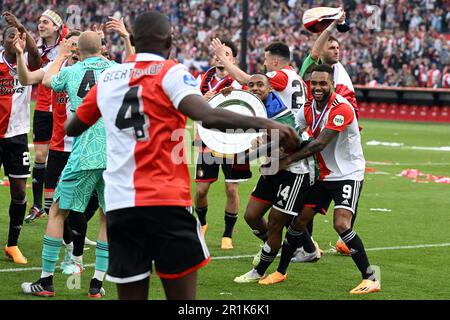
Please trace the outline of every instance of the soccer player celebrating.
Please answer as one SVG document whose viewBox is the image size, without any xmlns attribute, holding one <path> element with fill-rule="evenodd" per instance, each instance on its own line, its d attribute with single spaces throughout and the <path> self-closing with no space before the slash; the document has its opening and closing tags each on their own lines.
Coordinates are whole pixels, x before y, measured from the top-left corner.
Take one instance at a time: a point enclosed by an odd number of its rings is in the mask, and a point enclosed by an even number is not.
<svg viewBox="0 0 450 320">
<path fill-rule="evenodd" d="M 22 284 L 23 293 L 41 296 L 54 296 L 53 277 L 61 246 L 65 219 L 70 211 L 84 212 L 93 192 L 97 192 L 101 209 L 99 237 L 97 243 L 95 273 L 91 281 L 88 296 L 98 298 L 104 295 L 102 283 L 108 264 L 108 247 L 106 235 L 106 221 L 104 215 L 104 183 L 102 175 L 106 165 L 106 139 L 103 121 L 100 120 L 84 134 L 74 140 L 72 151 L 56 188 L 54 198 L 55 202 L 50 209 L 49 218 L 43 244 L 42 257 L 43 268 L 40 279 L 33 283 L 26 282 Z M 49 67 L 43 79 L 43 84 L 51 88 L 56 92 L 66 91 L 69 97 L 72 113 L 76 110 L 95 83 L 101 72 L 116 63 L 106 60 L 101 54 L 101 40 L 99 35 L 92 31 L 86 31 L 79 36 L 78 44 L 80 61 L 72 66 L 63 68 L 58 72 L 61 66 L 71 54 L 73 40 L 64 39 L 57 57 Z"/>
<path fill-rule="evenodd" d="M 7 244 L 5 248 L 5 254 L 12 259 L 14 263 L 26 264 L 27 260 L 21 252 L 18 246 L 18 241 L 26 210 L 26 179 L 30 176 L 29 165 L 29 155 L 27 134 L 30 128 L 30 110 L 31 86 L 24 86 L 19 82 L 16 65 L 16 56 L 14 48 L 14 41 L 20 37 L 25 44 L 28 54 L 27 61 L 30 68 L 38 69 L 40 61 L 37 46 L 33 39 L 12 14 L 5 12 L 3 14 L 10 25 L 6 26 L 2 33 L 4 50 L 0 52 L 0 163 L 4 166 L 5 174 L 9 180 L 11 201 L 9 207 L 10 220 Z"/>
<path fill-rule="evenodd" d="M 209 262 L 209 253 L 200 230 L 200 224 L 192 214 L 189 171 L 185 161 L 183 148 L 178 154 L 173 151 L 184 141 L 173 141 L 173 131 L 185 128 L 186 116 L 201 122 L 206 128 L 228 129 L 279 129 L 282 146 L 292 148 L 300 142 L 295 130 L 267 119 L 247 117 L 222 109 L 212 109 L 202 97 L 194 78 L 183 65 L 168 59 L 172 42 L 170 25 L 167 16 L 157 12 L 147 12 L 137 17 L 132 31 L 137 54 L 130 57 L 126 63 L 112 68 L 101 75 L 97 85 L 89 93 L 67 127 L 67 134 L 78 135 L 103 116 L 107 134 L 107 169 L 105 173 L 105 198 L 107 205 L 108 235 L 110 246 L 110 256 L 107 279 L 117 284 L 119 299 L 148 299 L 149 279 L 154 261 L 155 269 L 161 279 L 167 299 L 194 299 L 196 295 L 197 270 Z"/>
<path fill-rule="evenodd" d="M 281 246 L 282 230 L 301 210 L 306 196 L 310 187 L 314 182 L 314 162 L 312 166 L 313 172 L 310 173 L 310 167 L 306 159 L 291 164 L 287 169 L 278 171 L 275 175 L 261 176 L 254 190 L 248 203 L 245 215 L 245 219 L 257 237 L 264 241 L 264 246 L 254 262 L 255 268 L 241 276 L 235 278 L 234 281 L 238 283 L 247 283 L 259 281 L 260 284 L 269 284 L 284 281 L 286 277 L 286 272 L 278 272 L 269 277 L 263 278 L 267 269 L 274 260 Z M 268 117 L 278 122 L 286 124 L 296 129 L 295 118 L 292 111 L 286 107 L 278 95 L 271 91 L 269 78 L 263 74 L 254 74 L 248 81 L 247 85 L 250 92 L 258 96 L 265 103 Z M 262 217 L 270 209 L 268 224 Z"/>
<path fill-rule="evenodd" d="M 32 174 L 33 205 L 30 209 L 25 221 L 29 222 L 39 217 L 45 213 L 42 204 L 46 165 L 51 137 L 53 129 L 53 123 L 51 93 L 50 89 L 46 88 L 41 84 L 38 84 L 37 99 L 33 119 L 33 141 L 35 153 L 35 161 Z M 41 42 L 39 47 L 42 59 L 41 67 L 45 67 L 50 62 L 56 58 L 60 42 L 67 33 L 67 29 L 63 28 L 63 22 L 60 16 L 52 10 L 48 9 L 43 12 L 39 19 L 38 29 Z"/>
<path fill-rule="evenodd" d="M 306 101 L 306 88 L 302 78 L 298 75 L 290 64 L 290 51 L 288 46 L 280 42 L 275 42 L 265 47 L 265 56 L 264 65 L 267 71 L 266 75 L 269 77 L 271 87 L 281 98 L 286 106 L 291 109 L 295 113 L 303 106 Z M 227 59 L 225 47 L 218 38 L 212 40 L 211 46 L 219 59 L 223 64 L 225 68 L 231 75 L 235 79 L 240 83 L 244 85 L 248 82 L 250 75 L 243 71 L 236 65 L 232 63 Z"/>
<path fill-rule="evenodd" d="M 69 100 L 65 91 L 59 92 L 52 91 L 53 121 L 53 131 L 49 149 L 48 164 L 48 169 L 45 179 L 44 189 L 45 199 L 44 211 L 48 214 L 53 201 L 54 192 L 59 178 L 68 160 L 72 147 L 73 141 L 73 137 L 68 137 L 65 133 L 64 126 L 68 117 L 71 113 Z M 88 205 L 84 213 L 72 211 L 68 219 L 64 223 L 64 243 L 66 247 L 66 253 L 61 268 L 64 274 L 71 274 L 80 272 L 81 268 L 81 258 L 84 248 L 87 227 L 87 223 L 94 214 L 98 207 L 98 200 L 95 194 Z M 19 77 L 19 81 L 27 85 L 41 83 L 50 64 L 42 68 L 35 71 L 28 70 L 24 60 L 23 50 L 26 44 L 20 38 L 16 38 L 15 47 L 17 58 L 17 69 Z M 75 30 L 68 33 L 64 39 L 71 39 L 72 43 L 71 55 L 67 59 L 61 66 L 61 68 L 75 64 L 79 59 L 78 52 L 76 44 L 82 32 Z"/>
<path fill-rule="evenodd" d="M 312 69 L 317 65 L 323 63 L 332 66 L 335 91 L 349 101 L 353 107 L 358 118 L 359 110 L 355 95 L 355 91 L 353 87 L 351 79 L 344 67 L 339 61 L 340 57 L 339 42 L 335 37 L 331 36 L 332 32 L 339 26 L 345 26 L 345 12 L 343 12 L 341 18 L 334 21 L 328 28 L 324 30 L 314 44 L 310 54 L 305 58 L 300 71 L 300 75 L 306 82 L 308 90 L 308 99 L 312 99 L 312 93 L 310 89 L 309 81 Z M 349 29 L 340 29 L 344 31 Z"/>
<path fill-rule="evenodd" d="M 306 225 L 314 216 L 318 212 L 326 213 L 330 203 L 334 200 L 334 228 L 349 249 L 352 258 L 362 275 L 362 283 L 349 292 L 353 294 L 363 294 L 382 290 L 379 281 L 374 277 L 374 273 L 369 263 L 362 241 L 352 227 L 352 221 L 356 218 L 358 202 L 363 182 L 365 166 L 365 161 L 362 149 L 359 129 L 355 111 L 351 104 L 340 95 L 334 92 L 333 75 L 333 69 L 326 64 L 317 66 L 312 70 L 311 81 L 311 89 L 314 99 L 299 111 L 297 115 L 297 120 L 301 128 L 309 128 L 309 134 L 315 138 L 303 148 L 279 161 L 281 169 L 292 163 L 310 156 L 314 154 L 318 154 L 320 176 L 318 181 L 312 188 L 307 198 L 301 215 L 295 217 L 288 231 L 283 247 L 281 261 L 287 266 L 296 248 L 302 245 L 301 233 L 308 233 Z"/>
<path fill-rule="evenodd" d="M 251 170 L 243 170 L 232 173 L 232 162 L 235 155 L 224 155 L 216 152 L 204 146 L 199 137 L 195 141 L 200 143 L 195 176 L 196 187 L 195 200 L 195 210 L 202 226 L 202 234 L 205 235 L 207 227 L 206 217 L 208 209 L 208 200 L 207 196 L 211 185 L 218 179 L 219 167 L 221 167 L 225 177 L 226 197 L 225 216 L 224 214 L 225 226 L 221 242 L 221 249 L 233 249 L 232 238 L 233 229 L 238 217 L 239 202 L 238 183 L 248 180 L 251 176 Z M 216 55 L 213 58 L 215 65 L 202 76 L 201 80 L 200 89 L 206 100 L 208 100 L 217 93 L 230 88 L 239 89 L 243 87 L 228 73 L 223 64 Z M 232 64 L 236 64 L 237 49 L 235 45 L 229 40 L 223 41 L 225 59 Z"/>
<path fill-rule="evenodd" d="M 339 61 L 340 55 L 338 40 L 330 34 L 337 28 L 341 32 L 349 31 L 345 21 L 345 12 L 342 11 L 342 16 L 334 21 L 328 28 L 324 30 L 315 42 L 311 52 L 305 59 L 300 70 L 300 76 L 306 81 L 308 92 L 308 99 L 311 100 L 313 98 L 310 86 L 310 78 L 312 69 L 317 65 L 323 63 L 332 66 L 333 70 L 333 81 L 335 88 L 335 92 L 339 94 L 349 101 L 353 107 L 358 119 L 359 113 L 359 109 L 351 79 L 344 67 Z M 346 255 L 350 255 L 349 249 L 340 238 L 336 243 L 336 251 Z M 299 250 L 296 254 L 295 260 L 299 262 L 303 261 L 312 254 L 304 250 Z M 313 228 L 313 219 L 307 227 L 311 235 Z"/>
</svg>

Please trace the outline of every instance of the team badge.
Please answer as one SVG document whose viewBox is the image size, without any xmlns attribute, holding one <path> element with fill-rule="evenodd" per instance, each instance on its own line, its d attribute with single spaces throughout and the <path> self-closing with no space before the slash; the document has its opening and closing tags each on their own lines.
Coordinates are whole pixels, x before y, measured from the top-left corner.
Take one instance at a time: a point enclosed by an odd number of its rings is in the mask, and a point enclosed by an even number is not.
<svg viewBox="0 0 450 320">
<path fill-rule="evenodd" d="M 272 78 L 278 73 L 275 71 L 270 72 L 266 73 L 266 76 L 270 78 Z"/>
<path fill-rule="evenodd" d="M 344 123 L 344 116 L 340 115 L 336 115 L 333 120 L 334 125 L 338 126 L 342 126 Z"/>
<path fill-rule="evenodd" d="M 202 176 L 203 178 L 204 172 L 204 171 L 200 169 L 197 171 L 197 176 L 201 178 Z"/>
</svg>

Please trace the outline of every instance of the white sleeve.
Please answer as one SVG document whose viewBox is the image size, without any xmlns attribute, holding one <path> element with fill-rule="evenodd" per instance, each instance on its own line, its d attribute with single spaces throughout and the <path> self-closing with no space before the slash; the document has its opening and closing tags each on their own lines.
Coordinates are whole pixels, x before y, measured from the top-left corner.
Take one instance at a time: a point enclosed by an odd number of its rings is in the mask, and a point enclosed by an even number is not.
<svg viewBox="0 0 450 320">
<path fill-rule="evenodd" d="M 234 89 L 242 89 L 243 86 L 238 82 L 239 81 L 234 80 L 231 85 Z"/>
<path fill-rule="evenodd" d="M 51 63 L 48 63 L 43 67 L 40 69 L 42 70 L 46 73 L 48 70 L 50 66 L 53 62 L 49 62 Z"/>
<path fill-rule="evenodd" d="M 305 110 L 303 105 L 298 111 L 296 114 L 296 121 L 299 126 L 301 130 L 304 130 L 307 126 L 308 128 L 308 124 L 305 118 L 304 114 Z"/>
<path fill-rule="evenodd" d="M 202 96 L 198 85 L 196 80 L 187 70 L 185 66 L 181 64 L 177 64 L 170 69 L 164 76 L 162 81 L 162 85 L 163 89 L 167 96 L 171 101 L 175 108 L 179 109 L 178 108 L 179 103 L 188 95 L 197 95 Z"/>
</svg>

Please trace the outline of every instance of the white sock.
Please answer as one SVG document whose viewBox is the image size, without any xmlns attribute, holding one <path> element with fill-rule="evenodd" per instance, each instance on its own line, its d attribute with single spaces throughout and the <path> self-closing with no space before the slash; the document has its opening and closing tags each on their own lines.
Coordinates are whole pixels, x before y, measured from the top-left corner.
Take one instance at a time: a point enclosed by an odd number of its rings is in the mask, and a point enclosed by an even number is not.
<svg viewBox="0 0 450 320">
<path fill-rule="evenodd" d="M 83 264 L 82 260 L 83 256 L 82 255 L 80 256 L 74 256 L 73 253 L 71 257 L 72 261 L 73 261 L 78 264 L 81 265 Z"/>
<path fill-rule="evenodd" d="M 54 272 L 50 272 L 42 271 L 41 274 L 41 278 L 45 278 L 51 276 L 55 275 L 54 274 Z"/>
<path fill-rule="evenodd" d="M 94 278 L 95 278 L 100 281 L 103 281 L 105 274 L 105 272 L 97 270 L 96 269 L 93 277 Z"/>
</svg>

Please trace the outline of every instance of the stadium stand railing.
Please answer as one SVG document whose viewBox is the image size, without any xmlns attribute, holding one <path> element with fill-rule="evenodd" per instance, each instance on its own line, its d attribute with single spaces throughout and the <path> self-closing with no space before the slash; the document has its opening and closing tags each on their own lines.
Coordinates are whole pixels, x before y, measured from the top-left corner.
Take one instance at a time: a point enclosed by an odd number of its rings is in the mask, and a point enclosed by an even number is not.
<svg viewBox="0 0 450 320">
<path fill-rule="evenodd" d="M 355 85 L 356 96 L 360 110 L 360 119 L 377 119 L 403 121 L 450 123 L 450 89 L 437 89 L 406 87 L 372 87 Z"/>
</svg>

